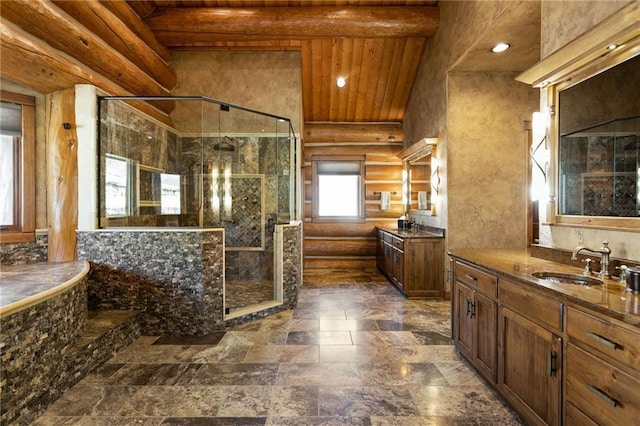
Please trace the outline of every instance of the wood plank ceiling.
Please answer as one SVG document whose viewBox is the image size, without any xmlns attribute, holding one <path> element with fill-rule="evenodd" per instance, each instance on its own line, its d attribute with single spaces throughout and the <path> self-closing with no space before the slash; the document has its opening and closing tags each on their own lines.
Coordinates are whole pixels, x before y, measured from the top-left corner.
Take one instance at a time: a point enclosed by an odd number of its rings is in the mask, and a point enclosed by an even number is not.
<svg viewBox="0 0 640 426">
<path fill-rule="evenodd" d="M 397 0 L 208 0 L 199 1 L 138 0 L 126 2 L 151 29 L 158 40 L 170 50 L 300 50 L 302 58 L 303 110 L 304 122 L 400 122 L 403 118 L 406 106 L 426 41 L 437 32 L 439 19 L 437 1 Z M 340 75 L 346 79 L 346 86 L 337 88 L 336 80 Z"/>
</svg>

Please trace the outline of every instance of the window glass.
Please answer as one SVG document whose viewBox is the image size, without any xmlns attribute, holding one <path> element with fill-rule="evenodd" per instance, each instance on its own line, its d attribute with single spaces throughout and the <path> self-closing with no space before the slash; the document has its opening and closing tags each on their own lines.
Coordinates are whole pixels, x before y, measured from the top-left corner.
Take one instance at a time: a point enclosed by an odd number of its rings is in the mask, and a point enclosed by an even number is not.
<svg viewBox="0 0 640 426">
<path fill-rule="evenodd" d="M 130 196 L 129 192 L 130 172 L 130 168 L 127 160 L 113 156 L 107 156 L 105 166 L 105 180 L 106 184 L 105 199 L 106 214 L 108 217 L 123 216 L 129 214 Z"/>
<path fill-rule="evenodd" d="M 14 203 L 16 190 L 15 185 L 15 153 L 13 136 L 0 135 L 0 226 L 5 227 L 11 227 L 15 225 Z"/>
<path fill-rule="evenodd" d="M 161 214 L 181 214 L 180 203 L 180 175 L 174 174 L 163 174 L 161 176 Z"/>
<path fill-rule="evenodd" d="M 354 217 L 358 217 L 360 213 L 360 170 L 361 166 L 359 161 L 318 161 L 317 166 L 318 216 L 323 217 L 331 216 Z"/>
</svg>

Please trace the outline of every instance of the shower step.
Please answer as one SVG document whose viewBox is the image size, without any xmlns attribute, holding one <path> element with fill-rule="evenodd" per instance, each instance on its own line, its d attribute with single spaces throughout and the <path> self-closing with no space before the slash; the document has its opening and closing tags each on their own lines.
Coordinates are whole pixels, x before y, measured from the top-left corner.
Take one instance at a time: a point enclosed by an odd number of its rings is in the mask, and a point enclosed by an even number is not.
<svg viewBox="0 0 640 426">
<path fill-rule="evenodd" d="M 64 350 L 64 361 L 66 365 L 67 371 L 71 371 L 76 383 L 96 368 L 114 356 L 116 352 L 127 346 L 141 335 L 138 319 L 140 315 L 140 311 L 124 310 L 105 310 L 103 311 L 89 311 L 89 317 L 87 325 L 76 342 Z"/>
</svg>

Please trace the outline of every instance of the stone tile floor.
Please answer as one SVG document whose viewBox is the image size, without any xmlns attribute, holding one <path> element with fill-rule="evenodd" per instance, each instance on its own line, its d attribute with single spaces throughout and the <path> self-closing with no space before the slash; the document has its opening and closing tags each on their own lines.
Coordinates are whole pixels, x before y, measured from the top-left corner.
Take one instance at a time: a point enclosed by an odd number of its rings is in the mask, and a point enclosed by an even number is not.
<svg viewBox="0 0 640 426">
<path fill-rule="evenodd" d="M 409 301 L 375 272 L 331 271 L 306 271 L 297 309 L 201 338 L 141 337 L 64 394 L 34 424 L 41 425 L 398 425 L 521 425 L 522 421 L 456 354 L 450 340 L 450 303 L 446 301 Z"/>
</svg>

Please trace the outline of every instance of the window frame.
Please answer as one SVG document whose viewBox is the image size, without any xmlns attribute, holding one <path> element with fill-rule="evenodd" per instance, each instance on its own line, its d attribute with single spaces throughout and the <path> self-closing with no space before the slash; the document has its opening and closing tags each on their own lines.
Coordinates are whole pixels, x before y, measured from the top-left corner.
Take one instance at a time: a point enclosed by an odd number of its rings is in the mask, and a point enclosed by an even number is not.
<svg viewBox="0 0 640 426">
<path fill-rule="evenodd" d="M 16 224 L 5 231 L 0 231 L 0 243 L 31 242 L 35 241 L 35 137 L 35 98 L 31 96 L 4 91 L 0 91 L 0 102 L 12 103 L 21 105 L 22 113 L 22 136 L 13 144 L 17 148 L 14 153 L 16 163 L 16 180 L 18 188 L 14 195 L 16 209 L 15 216 Z"/>
<path fill-rule="evenodd" d="M 312 222 L 365 222 L 365 156 L 361 155 L 345 156 L 323 155 L 321 156 L 312 156 L 311 160 L 312 172 Z M 359 162 L 360 166 L 359 176 L 358 201 L 358 216 L 319 216 L 319 196 L 318 173 L 318 163 L 323 161 L 338 162 Z"/>
</svg>

